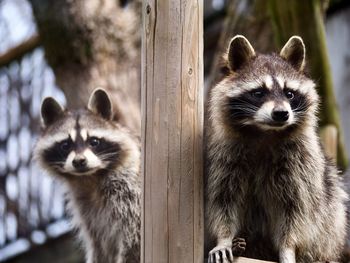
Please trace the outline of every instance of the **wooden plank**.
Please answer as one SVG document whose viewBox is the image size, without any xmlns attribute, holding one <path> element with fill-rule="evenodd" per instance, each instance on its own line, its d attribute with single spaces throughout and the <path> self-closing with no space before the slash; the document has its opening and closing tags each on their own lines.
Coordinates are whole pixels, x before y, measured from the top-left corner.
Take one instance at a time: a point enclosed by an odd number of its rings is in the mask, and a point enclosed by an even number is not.
<svg viewBox="0 0 350 263">
<path fill-rule="evenodd" d="M 232 263 L 276 263 L 276 262 L 260 260 L 254 259 L 243 257 L 235 257 Z M 206 258 L 204 261 L 204 263 L 208 262 Z"/>
<path fill-rule="evenodd" d="M 153 263 L 162 262 L 203 262 L 203 199 L 202 166 L 203 112 L 203 38 L 203 3 L 199 0 L 146 0 L 143 6 L 142 67 L 142 120 L 143 186 L 142 255 L 141 262 Z"/>
<path fill-rule="evenodd" d="M 265 261 L 253 259 L 242 257 L 238 257 L 240 258 L 235 258 L 233 262 L 234 263 L 265 263 L 263 262 L 267 263 L 270 262 L 268 263 L 273 263 L 269 261 Z"/>
<path fill-rule="evenodd" d="M 276 262 L 260 260 L 256 259 L 249 258 L 243 257 L 234 257 L 234 259 L 232 263 L 276 263 Z M 207 257 L 206 259 L 205 257 L 204 263 L 207 263 L 208 261 Z"/>
<path fill-rule="evenodd" d="M 0 54 L 0 67 L 6 66 L 15 60 L 19 60 L 21 58 L 26 54 L 34 49 L 40 45 L 40 40 L 39 35 L 34 35 L 29 38 L 20 44 L 10 49 L 4 53 Z"/>
</svg>

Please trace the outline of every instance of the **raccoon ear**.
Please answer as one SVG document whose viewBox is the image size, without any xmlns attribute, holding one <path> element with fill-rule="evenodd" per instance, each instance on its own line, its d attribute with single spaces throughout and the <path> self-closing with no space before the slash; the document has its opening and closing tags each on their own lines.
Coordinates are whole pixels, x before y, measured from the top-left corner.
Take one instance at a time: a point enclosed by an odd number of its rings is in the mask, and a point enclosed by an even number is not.
<svg viewBox="0 0 350 263">
<path fill-rule="evenodd" d="M 98 89 L 95 89 L 90 97 L 88 104 L 88 109 L 94 113 L 104 118 L 104 119 L 111 120 L 113 116 L 112 111 L 112 103 L 107 93 L 104 89 L 100 88 L 96 88 Z"/>
<path fill-rule="evenodd" d="M 280 53 L 280 56 L 292 65 L 297 71 L 301 71 L 304 69 L 305 61 L 305 54 L 306 52 L 304 43 L 301 37 L 297 36 L 292 36 L 287 42 L 282 49 Z"/>
<path fill-rule="evenodd" d="M 237 35 L 231 39 L 228 49 L 227 54 L 228 64 L 231 70 L 235 71 L 241 68 L 242 66 L 256 55 L 255 52 L 254 48 L 252 47 L 250 43 L 244 36 L 240 35 Z"/>
<path fill-rule="evenodd" d="M 44 126 L 46 127 L 52 124 L 53 123 L 63 115 L 64 111 L 62 107 L 60 105 L 55 99 L 51 97 L 46 97 L 42 103 L 41 110 L 41 114 Z"/>
</svg>

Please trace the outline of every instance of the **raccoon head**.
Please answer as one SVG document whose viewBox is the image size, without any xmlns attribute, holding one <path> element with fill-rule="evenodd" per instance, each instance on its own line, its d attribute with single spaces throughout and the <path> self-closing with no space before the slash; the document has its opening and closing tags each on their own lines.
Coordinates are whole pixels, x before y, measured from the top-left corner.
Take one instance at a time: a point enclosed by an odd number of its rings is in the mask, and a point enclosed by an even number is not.
<svg viewBox="0 0 350 263">
<path fill-rule="evenodd" d="M 228 126 L 236 131 L 241 129 L 246 130 L 251 130 L 263 132 L 276 132 L 288 130 L 308 124 L 314 125 L 316 120 L 315 113 L 317 109 L 318 101 L 318 96 L 315 89 L 315 84 L 303 72 L 305 61 L 305 47 L 301 38 L 296 36 L 291 37 L 279 54 L 271 54 L 267 55 L 257 54 L 246 38 L 238 35 L 233 38 L 229 45 L 227 55 L 227 62 L 232 74 L 228 76 L 215 87 L 212 91 L 211 103 L 212 121 L 216 124 Z"/>
<path fill-rule="evenodd" d="M 41 113 L 44 129 L 43 135 L 38 140 L 35 150 L 35 155 L 41 165 L 54 174 L 69 176 L 89 175 L 104 170 L 112 170 L 119 166 L 138 160 L 138 147 L 134 140 L 127 131 L 112 120 L 112 104 L 106 92 L 102 89 L 98 89 L 93 92 L 90 98 L 86 109 L 71 111 L 65 110 L 60 106 L 56 100 L 50 97 L 45 99 L 42 104 Z"/>
</svg>

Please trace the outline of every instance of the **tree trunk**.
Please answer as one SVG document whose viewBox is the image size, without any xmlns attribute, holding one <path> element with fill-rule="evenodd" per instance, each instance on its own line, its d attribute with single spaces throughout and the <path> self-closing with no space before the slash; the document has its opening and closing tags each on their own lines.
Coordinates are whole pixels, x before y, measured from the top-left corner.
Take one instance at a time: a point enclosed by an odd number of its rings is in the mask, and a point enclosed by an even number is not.
<svg viewBox="0 0 350 263">
<path fill-rule="evenodd" d="M 68 106 L 73 108 L 85 106 L 92 90 L 98 87 L 103 87 L 110 93 L 115 107 L 121 117 L 120 121 L 136 132 L 140 133 L 140 14 L 141 2 L 135 0 L 125 5 L 125 1 L 111 0 L 29 0 L 32 5 L 40 36 L 45 52 L 47 61 L 54 71 L 57 85 L 63 90 L 66 96 Z"/>
</svg>

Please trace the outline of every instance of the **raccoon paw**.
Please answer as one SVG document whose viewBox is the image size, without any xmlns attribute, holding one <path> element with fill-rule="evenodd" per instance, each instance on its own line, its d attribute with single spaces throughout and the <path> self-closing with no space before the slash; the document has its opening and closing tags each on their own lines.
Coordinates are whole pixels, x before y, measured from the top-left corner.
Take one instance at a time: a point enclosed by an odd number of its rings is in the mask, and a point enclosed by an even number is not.
<svg viewBox="0 0 350 263">
<path fill-rule="evenodd" d="M 233 256 L 232 249 L 231 247 L 223 246 L 217 246 L 214 248 L 209 252 L 208 263 L 229 263 L 233 262 Z"/>
<path fill-rule="evenodd" d="M 233 256 L 237 257 L 241 256 L 244 252 L 246 248 L 246 243 L 244 238 L 234 238 L 232 242 L 232 250 Z"/>
</svg>

